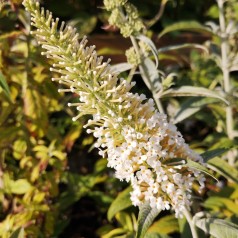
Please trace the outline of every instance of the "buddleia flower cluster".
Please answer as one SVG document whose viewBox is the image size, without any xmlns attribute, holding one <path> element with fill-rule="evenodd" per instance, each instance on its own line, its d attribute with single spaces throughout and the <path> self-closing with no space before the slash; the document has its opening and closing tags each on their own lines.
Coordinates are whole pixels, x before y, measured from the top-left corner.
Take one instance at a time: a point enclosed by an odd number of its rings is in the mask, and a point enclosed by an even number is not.
<svg viewBox="0 0 238 238">
<path fill-rule="evenodd" d="M 79 43 L 77 31 L 63 22 L 59 26 L 59 18 L 53 19 L 51 13 L 39 7 L 39 3 L 32 0 L 24 0 L 23 4 L 31 14 L 32 25 L 37 28 L 33 33 L 44 50 L 43 54 L 54 62 L 50 70 L 57 73 L 60 77 L 51 79 L 66 87 L 60 91 L 72 92 L 80 97 L 77 103 L 69 103 L 69 107 L 74 105 L 79 112 L 72 120 L 76 120 L 83 115 L 88 114 L 93 115 L 85 126 L 88 133 L 92 133 L 96 139 L 95 147 L 99 148 L 99 154 L 108 158 L 108 167 L 115 168 L 115 176 L 122 181 L 130 182 L 132 187 L 131 198 L 133 205 L 138 206 L 149 203 L 151 207 L 160 210 L 173 209 L 177 217 L 182 215 L 185 208 L 189 207 L 193 184 L 196 180 L 200 185 L 200 189 L 204 187 L 204 177 L 202 173 L 185 165 L 189 159 L 203 164 L 201 156 L 192 151 L 174 125 L 168 122 L 165 115 L 158 112 L 152 99 L 147 99 L 145 95 L 129 92 L 136 82 L 127 82 L 124 78 L 119 78 L 117 73 L 112 71 L 109 62 L 103 62 L 103 57 L 98 57 L 94 46 L 86 46 L 87 42 L 85 37 Z"/>
<path fill-rule="evenodd" d="M 119 28 L 121 33 L 124 37 L 128 37 L 132 35 L 137 34 L 143 29 L 145 28 L 139 16 L 138 12 L 136 8 L 133 4 L 129 3 L 128 0 L 104 0 L 104 5 L 106 9 L 107 10 L 111 12 L 108 21 L 110 24 L 115 26 Z"/>
</svg>

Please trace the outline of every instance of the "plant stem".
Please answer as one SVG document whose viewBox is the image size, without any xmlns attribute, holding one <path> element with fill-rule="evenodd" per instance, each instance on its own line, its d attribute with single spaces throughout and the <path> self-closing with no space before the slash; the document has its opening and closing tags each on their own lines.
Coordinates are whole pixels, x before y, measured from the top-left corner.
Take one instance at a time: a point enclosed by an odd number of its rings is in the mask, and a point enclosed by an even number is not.
<svg viewBox="0 0 238 238">
<path fill-rule="evenodd" d="M 140 70 L 141 70 L 141 74 L 144 75 L 144 79 L 145 83 L 147 86 L 151 91 L 157 107 L 160 112 L 163 113 L 164 113 L 164 110 L 162 105 L 158 97 L 155 92 L 154 86 L 150 80 L 147 72 L 146 71 L 143 61 L 143 59 L 142 62 L 139 66 Z M 135 50 L 140 58 L 141 58 L 141 60 L 143 56 L 141 54 L 140 49 L 136 40 L 134 36 L 130 36 L 131 41 Z"/>
<path fill-rule="evenodd" d="M 225 93 L 228 95 L 231 89 L 230 81 L 229 62 L 228 56 L 229 50 L 228 36 L 226 32 L 226 23 L 224 11 L 224 0 L 217 0 L 218 5 L 219 9 L 219 19 L 221 35 L 221 67 L 223 75 L 224 89 Z M 232 108 L 230 105 L 226 107 L 226 126 L 228 138 L 232 140 L 234 138 L 233 131 L 233 117 Z"/>
<path fill-rule="evenodd" d="M 146 23 L 147 28 L 149 28 L 155 24 L 155 23 L 159 21 L 162 16 L 164 12 L 165 7 L 168 1 L 169 0 L 162 0 L 160 8 L 158 12 L 153 19 L 152 19 L 147 22 Z"/>
<path fill-rule="evenodd" d="M 144 75 L 143 79 L 146 85 L 150 90 L 152 93 L 154 100 L 159 111 L 159 112 L 164 113 L 164 110 L 162 105 L 157 95 L 156 95 L 154 86 L 150 80 L 149 76 L 145 68 L 145 66 L 143 62 L 143 56 L 141 53 L 140 48 L 137 42 L 137 41 L 133 35 L 131 35 L 130 38 L 133 46 L 136 52 L 142 61 L 142 62 L 139 66 L 140 72 L 141 70 L 141 75 Z M 122 18 L 126 23 L 127 19 L 126 16 L 125 16 L 122 8 L 120 6 L 120 13 Z M 163 1 L 165 2 L 164 5 L 167 1 L 167 0 Z"/>
<path fill-rule="evenodd" d="M 185 209 L 184 214 L 189 224 L 191 230 L 192 236 L 194 238 L 199 238 L 198 236 L 197 229 L 192 219 L 192 215 L 190 213 L 187 209 Z"/>
</svg>

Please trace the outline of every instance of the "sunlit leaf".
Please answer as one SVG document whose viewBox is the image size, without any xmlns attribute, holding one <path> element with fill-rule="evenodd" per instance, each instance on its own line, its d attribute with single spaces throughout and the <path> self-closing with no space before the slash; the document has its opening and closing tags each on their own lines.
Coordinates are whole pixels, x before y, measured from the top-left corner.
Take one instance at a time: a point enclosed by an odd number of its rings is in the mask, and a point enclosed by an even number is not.
<svg viewBox="0 0 238 238">
<path fill-rule="evenodd" d="M 159 35 L 159 37 L 161 37 L 166 34 L 170 32 L 177 31 L 188 31 L 203 32 L 207 32 L 211 33 L 208 29 L 196 21 L 180 21 L 182 22 L 177 22 L 166 27 L 165 28 Z"/>
<path fill-rule="evenodd" d="M 122 228 L 126 228 L 129 231 L 133 231 L 134 226 L 132 217 L 127 213 L 125 212 L 118 212 L 115 217 L 116 217 L 116 220 L 124 227 Z"/>
<path fill-rule="evenodd" d="M 13 151 L 14 149 L 13 154 L 14 158 L 19 159 L 23 157 L 27 149 L 27 144 L 25 140 L 21 139 L 22 140 L 16 140 L 13 145 Z"/>
<path fill-rule="evenodd" d="M 142 62 L 140 66 L 139 67 L 141 75 L 146 85 L 152 92 L 154 94 L 160 90 L 161 88 L 161 84 L 159 75 L 158 70 L 154 62 L 149 58 L 145 58 Z"/>
<path fill-rule="evenodd" d="M 131 68 L 134 66 L 128 63 L 120 63 L 118 64 L 112 65 L 111 67 L 111 71 L 117 73 L 121 73 L 131 69 Z"/>
<path fill-rule="evenodd" d="M 120 236 L 124 235 L 126 236 L 123 237 L 127 238 L 125 237 L 127 236 L 125 234 L 128 232 L 123 228 L 116 228 L 104 235 L 102 235 L 102 238 L 109 238 L 122 237 Z"/>
<path fill-rule="evenodd" d="M 235 224 L 221 219 L 213 218 L 197 218 L 195 215 L 194 220 L 194 222 L 196 225 L 198 227 L 208 234 L 209 234 L 216 238 L 237 238 L 238 236 L 238 226 Z"/>
<path fill-rule="evenodd" d="M 9 238 L 25 238 L 26 237 L 25 234 L 24 228 L 21 227 L 19 228 L 13 232 Z"/>
<path fill-rule="evenodd" d="M 152 40 L 147 37 L 144 35 L 140 35 L 138 36 L 137 37 L 137 38 L 147 44 L 150 48 L 153 55 L 154 55 L 155 63 L 156 68 L 157 68 L 159 64 L 158 55 L 158 51 L 155 45 Z"/>
<path fill-rule="evenodd" d="M 201 96 L 208 97 L 217 98 L 228 104 L 228 101 L 222 96 L 217 92 L 207 89 L 208 88 L 189 86 L 182 86 L 180 87 L 167 90 L 162 93 L 161 97 L 169 97 L 186 96 L 193 96 L 193 97 L 197 96 Z"/>
<path fill-rule="evenodd" d="M 230 165 L 224 160 L 220 158 L 216 157 L 216 158 L 211 159 L 208 161 L 208 165 L 209 167 L 228 179 L 230 179 L 235 182 L 238 183 L 238 170 L 234 167 Z"/>
<path fill-rule="evenodd" d="M 11 192 L 11 193 L 16 194 L 23 194 L 29 191 L 32 187 L 30 183 L 25 179 L 19 179 L 15 181 L 11 181 L 9 187 L 9 188 Z"/>
<path fill-rule="evenodd" d="M 177 45 L 167 46 L 159 48 L 158 51 L 159 54 L 165 52 L 171 51 L 178 50 L 186 48 L 190 48 L 202 50 L 207 53 L 208 53 L 208 48 L 203 45 L 192 43 L 183 43 L 185 44 Z"/>
<path fill-rule="evenodd" d="M 145 238 L 171 238 L 169 236 L 165 234 L 153 233 L 148 232 L 147 234 L 146 232 Z"/>
<path fill-rule="evenodd" d="M 229 210 L 231 214 L 233 213 L 238 215 L 238 204 L 237 204 L 229 198 L 220 197 L 216 196 L 211 196 L 213 197 L 209 197 L 204 203 L 204 207 L 211 209 L 214 209 L 212 210 L 217 211 L 225 209 Z"/>
<path fill-rule="evenodd" d="M 130 187 L 128 187 L 117 196 L 115 200 L 114 200 L 109 208 L 107 215 L 109 221 L 110 220 L 114 217 L 116 213 L 125 209 L 131 206 L 132 204 L 130 198 L 130 193 L 132 190 L 132 188 Z"/>
<path fill-rule="evenodd" d="M 217 178 L 216 178 L 209 172 L 207 168 L 201 165 L 201 164 L 191 160 L 187 160 L 187 163 L 184 165 L 187 166 L 190 168 L 195 169 L 204 173 L 205 173 L 214 179 L 218 181 Z"/>
<path fill-rule="evenodd" d="M 148 233 L 151 232 L 156 232 L 160 234 L 169 234 L 175 232 L 179 232 L 178 220 L 172 215 L 168 215 L 168 216 L 163 217 L 158 220 L 159 221 L 154 222 L 152 226 L 148 229 Z"/>
</svg>

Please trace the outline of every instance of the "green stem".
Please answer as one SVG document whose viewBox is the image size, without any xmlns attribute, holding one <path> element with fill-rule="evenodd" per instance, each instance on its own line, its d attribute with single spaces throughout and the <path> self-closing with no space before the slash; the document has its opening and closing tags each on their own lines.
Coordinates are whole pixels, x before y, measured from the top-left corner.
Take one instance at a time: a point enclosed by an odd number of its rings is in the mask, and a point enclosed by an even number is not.
<svg viewBox="0 0 238 238">
<path fill-rule="evenodd" d="M 224 11 L 224 0 L 217 0 L 218 5 L 219 9 L 219 19 L 221 34 L 221 67 L 223 75 L 224 89 L 224 90 L 228 95 L 231 89 L 230 81 L 229 62 L 228 56 L 229 52 L 229 49 L 228 36 L 226 32 L 226 23 Z M 226 126 L 228 138 L 232 140 L 234 138 L 233 131 L 233 118 L 232 107 L 227 105 L 226 110 Z"/>
<path fill-rule="evenodd" d="M 192 216 L 190 212 L 186 209 L 185 208 L 184 214 L 187 220 L 187 221 L 189 224 L 191 230 L 192 236 L 194 238 L 199 238 L 198 236 L 197 229 L 192 219 Z"/>
<path fill-rule="evenodd" d="M 151 81 L 150 82 L 149 76 L 145 68 L 145 66 L 142 59 L 142 62 L 139 67 L 141 71 L 141 73 L 145 76 L 144 79 L 145 83 L 147 86 L 151 91 L 157 107 L 160 112 L 163 113 L 164 113 L 164 110 L 162 105 L 158 97 L 155 92 L 154 86 Z M 130 36 L 131 41 L 134 48 L 139 57 L 142 58 L 141 52 L 138 44 L 134 36 Z"/>
<path fill-rule="evenodd" d="M 164 110 L 162 105 L 158 97 L 155 92 L 154 86 L 151 82 L 148 75 L 144 65 L 143 60 L 142 61 L 142 62 L 139 66 L 141 73 L 144 77 L 143 79 L 145 83 L 147 86 L 151 91 L 157 107 L 160 112 L 163 113 L 164 113 Z M 140 48 L 137 42 L 137 41 L 133 35 L 131 35 L 130 38 L 133 46 L 136 52 L 140 58 L 140 59 L 143 59 L 143 55 L 141 53 Z M 126 23 L 127 19 L 124 14 L 122 7 L 120 7 L 120 13 L 122 18 Z"/>
<path fill-rule="evenodd" d="M 147 22 L 145 22 L 147 27 L 148 28 L 152 27 L 155 23 L 159 21 L 162 16 L 164 12 L 165 7 L 168 1 L 169 0 L 162 0 L 160 8 L 158 12 L 153 19 L 152 19 Z"/>
</svg>

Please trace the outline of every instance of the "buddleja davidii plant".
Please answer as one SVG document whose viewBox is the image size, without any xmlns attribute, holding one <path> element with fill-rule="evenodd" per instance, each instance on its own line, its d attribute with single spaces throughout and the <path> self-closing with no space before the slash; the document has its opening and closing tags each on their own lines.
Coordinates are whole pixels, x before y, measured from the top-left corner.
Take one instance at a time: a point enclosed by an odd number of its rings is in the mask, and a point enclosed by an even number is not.
<svg viewBox="0 0 238 238">
<path fill-rule="evenodd" d="M 115 168 L 115 175 L 118 179 L 130 182 L 132 187 L 131 198 L 132 204 L 152 211 L 150 222 L 162 210 L 174 210 L 177 217 L 183 216 L 191 204 L 191 196 L 193 183 L 197 180 L 202 190 L 205 179 L 203 174 L 192 166 L 188 166 L 189 162 L 202 167 L 203 158 L 191 150 L 173 124 L 168 123 L 165 115 L 158 112 L 152 99 L 147 100 L 145 96 L 131 93 L 130 89 L 134 86 L 135 82 L 128 82 L 117 75 L 111 68 L 108 62 L 103 62 L 103 57 L 98 57 L 94 46 L 86 47 L 87 41 L 85 37 L 78 43 L 78 35 L 72 27 L 66 26 L 64 22 L 59 25 L 59 18 L 53 19 L 51 13 L 40 8 L 39 3 L 31 0 L 26 0 L 22 3 L 32 15 L 32 25 L 37 29 L 33 32 L 45 51 L 41 53 L 54 62 L 50 70 L 62 76 L 51 79 L 65 86 L 61 91 L 78 94 L 80 102 L 69 103 L 69 106 L 75 106 L 80 113 L 72 119 L 76 120 L 83 115 L 88 114 L 93 116 L 84 127 L 90 127 L 87 132 L 92 133 L 97 140 L 95 146 L 99 148 L 99 154 L 108 157 L 108 167 Z M 139 227 L 137 237 L 143 237 L 145 232 Z M 139 223 L 142 224 L 145 217 L 144 212 Z M 195 228 L 191 227 L 193 234 L 197 237 Z"/>
</svg>

